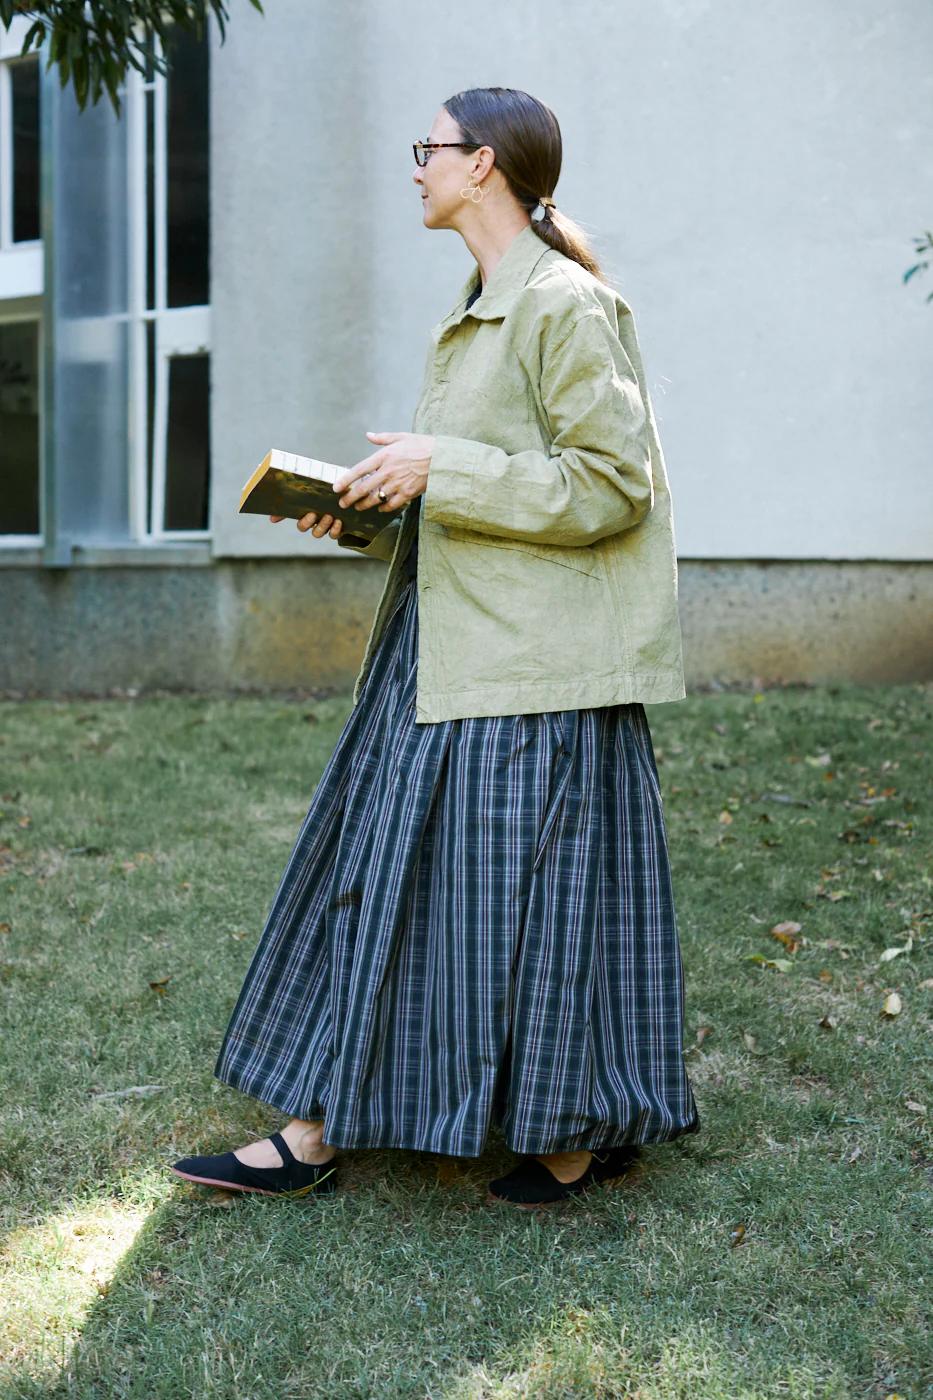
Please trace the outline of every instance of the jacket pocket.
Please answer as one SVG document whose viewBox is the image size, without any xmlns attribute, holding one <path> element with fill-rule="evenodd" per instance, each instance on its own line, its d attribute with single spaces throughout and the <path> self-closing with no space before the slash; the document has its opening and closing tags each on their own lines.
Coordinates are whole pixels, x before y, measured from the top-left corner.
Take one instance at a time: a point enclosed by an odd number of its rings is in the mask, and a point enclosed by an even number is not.
<svg viewBox="0 0 933 1400">
<path fill-rule="evenodd" d="M 443 526 L 446 536 L 453 540 L 485 547 L 512 550 L 589 575 L 604 577 L 602 562 L 598 554 L 588 545 L 576 546 L 529 542 L 503 537 L 493 536 L 487 533 L 453 526 Z"/>
</svg>

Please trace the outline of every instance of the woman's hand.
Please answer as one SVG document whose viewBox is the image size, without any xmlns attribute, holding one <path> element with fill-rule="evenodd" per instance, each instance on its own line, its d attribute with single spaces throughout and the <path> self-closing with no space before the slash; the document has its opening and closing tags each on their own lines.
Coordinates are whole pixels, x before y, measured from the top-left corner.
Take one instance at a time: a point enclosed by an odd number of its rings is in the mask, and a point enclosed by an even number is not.
<svg viewBox="0 0 933 1400">
<path fill-rule="evenodd" d="M 341 520 L 335 518 L 329 514 L 323 514 L 318 522 L 316 512 L 308 512 L 296 521 L 298 529 L 305 533 L 310 527 L 314 536 L 320 538 L 329 531 L 333 538 L 339 538 L 343 524 Z M 270 514 L 269 519 L 272 523 L 278 523 L 287 517 Z"/>
<path fill-rule="evenodd" d="M 374 504 L 383 513 L 401 508 L 426 490 L 429 469 L 435 441 L 434 436 L 400 432 L 370 433 L 366 435 L 374 441 L 385 445 L 352 467 L 338 479 L 335 488 L 340 493 L 339 502 L 342 507 L 354 505 L 359 509 L 370 509 Z M 381 504 L 377 494 L 380 488 L 386 492 L 387 500 Z"/>
</svg>

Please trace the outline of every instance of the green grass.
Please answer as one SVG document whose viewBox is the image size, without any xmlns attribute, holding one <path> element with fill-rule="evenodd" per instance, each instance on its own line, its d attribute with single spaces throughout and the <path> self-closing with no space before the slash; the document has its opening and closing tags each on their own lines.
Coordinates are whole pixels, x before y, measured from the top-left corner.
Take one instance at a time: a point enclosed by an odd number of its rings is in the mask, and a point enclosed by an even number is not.
<svg viewBox="0 0 933 1400">
<path fill-rule="evenodd" d="M 27 1397 L 432 1397 L 626 1397 L 630 1400 L 812 1400 L 933 1394 L 930 1339 L 931 1138 L 931 688 L 919 686 L 721 692 L 648 709 L 664 791 L 687 984 L 687 1062 L 703 1122 L 700 1134 L 647 1150 L 626 1183 L 539 1215 L 485 1205 L 485 1182 L 513 1161 L 496 1132 L 478 1162 L 399 1151 L 342 1152 L 342 1190 L 309 1203 L 226 1197 L 180 1183 L 165 1166 L 186 1153 L 220 1151 L 277 1127 L 282 1116 L 212 1080 L 218 1043 L 316 781 L 350 708 L 349 695 L 314 701 L 172 697 L 0 704 L 0 992 L 3 1072 L 0 1159 L 0 1394 Z M 785 920 L 801 924 L 794 950 L 769 932 Z M 101 1097 L 147 1084 L 161 1087 L 145 1096 Z M 902 1009 L 884 1013 L 893 991 Z"/>
</svg>

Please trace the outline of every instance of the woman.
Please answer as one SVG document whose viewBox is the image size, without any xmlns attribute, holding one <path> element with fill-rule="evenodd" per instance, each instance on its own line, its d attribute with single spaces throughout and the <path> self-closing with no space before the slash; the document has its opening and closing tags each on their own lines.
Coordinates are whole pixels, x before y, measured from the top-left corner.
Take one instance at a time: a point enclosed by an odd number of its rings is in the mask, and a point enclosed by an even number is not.
<svg viewBox="0 0 933 1400">
<path fill-rule="evenodd" d="M 379 446 L 338 481 L 341 504 L 400 514 L 370 542 L 346 534 L 332 516 L 307 514 L 297 527 L 391 562 L 344 729 L 315 791 L 220 1048 L 215 1076 L 290 1115 L 281 1133 L 218 1156 L 185 1158 L 173 1168 L 186 1179 L 237 1189 L 292 1195 L 334 1189 L 337 1148 L 395 1147 L 477 1157 L 494 1123 L 520 1158 L 513 1171 L 489 1183 L 490 1198 L 533 1209 L 619 1176 L 644 1143 L 661 1143 L 700 1129 L 682 1052 L 683 982 L 661 797 L 644 705 L 684 696 L 670 497 L 630 309 L 604 280 L 576 225 L 558 212 L 552 196 L 561 168 L 561 137 L 554 113 L 523 91 L 488 87 L 460 92 L 438 109 L 428 141 L 414 146 L 425 227 L 458 231 L 477 262 L 452 312 L 434 328 L 413 431 L 368 434 Z"/>
</svg>

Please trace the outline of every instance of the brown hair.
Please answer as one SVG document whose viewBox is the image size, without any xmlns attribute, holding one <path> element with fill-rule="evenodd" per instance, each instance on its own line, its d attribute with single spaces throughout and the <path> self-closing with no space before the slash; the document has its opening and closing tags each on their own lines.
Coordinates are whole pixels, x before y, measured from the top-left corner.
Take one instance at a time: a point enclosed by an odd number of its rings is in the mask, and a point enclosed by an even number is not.
<svg viewBox="0 0 933 1400">
<path fill-rule="evenodd" d="M 560 175 L 562 160 L 562 140 L 557 118 L 549 107 L 522 90 L 498 87 L 463 89 L 442 104 L 459 126 L 463 141 L 469 144 L 492 146 L 495 152 L 495 164 L 501 171 L 511 192 L 530 215 L 543 197 L 551 198 Z M 577 262 L 602 281 L 607 279 L 580 226 L 558 209 L 545 206 L 543 218 L 531 220 L 531 226 L 542 241 Z"/>
</svg>

